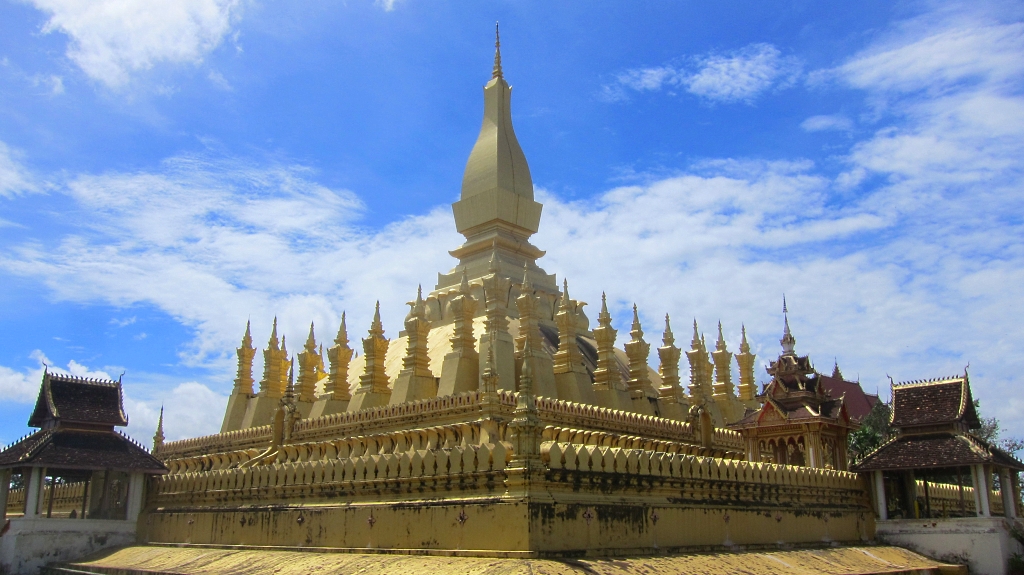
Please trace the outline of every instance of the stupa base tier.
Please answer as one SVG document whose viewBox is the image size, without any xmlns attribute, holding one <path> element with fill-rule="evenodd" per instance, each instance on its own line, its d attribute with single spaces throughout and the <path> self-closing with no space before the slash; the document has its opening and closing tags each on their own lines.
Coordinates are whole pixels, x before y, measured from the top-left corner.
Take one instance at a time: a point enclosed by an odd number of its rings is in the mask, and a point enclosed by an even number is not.
<svg viewBox="0 0 1024 575">
<path fill-rule="evenodd" d="M 760 490 L 719 490 L 715 500 L 699 496 L 692 488 L 658 478 L 636 478 L 631 481 L 601 482 L 581 481 L 583 473 L 549 470 L 541 477 L 525 482 L 511 470 L 504 481 L 490 482 L 493 491 L 433 498 L 414 498 L 412 493 L 382 492 L 381 500 L 338 502 L 343 496 L 324 500 L 273 502 L 241 506 L 204 505 L 156 508 L 145 513 L 139 524 L 140 542 L 252 548 L 296 548 L 341 551 L 515 557 L 621 556 L 657 552 L 776 547 L 829 543 L 857 543 L 871 539 L 875 521 L 856 490 L 846 494 L 825 486 L 795 500 L 765 484 Z"/>
</svg>

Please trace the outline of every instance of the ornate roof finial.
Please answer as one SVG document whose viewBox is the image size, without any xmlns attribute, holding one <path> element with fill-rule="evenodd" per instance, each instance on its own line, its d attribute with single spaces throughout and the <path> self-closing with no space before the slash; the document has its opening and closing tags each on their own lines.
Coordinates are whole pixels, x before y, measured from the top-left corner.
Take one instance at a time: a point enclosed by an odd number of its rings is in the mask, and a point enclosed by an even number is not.
<svg viewBox="0 0 1024 575">
<path fill-rule="evenodd" d="M 840 369 L 838 365 L 837 358 L 834 358 L 834 366 L 831 378 L 842 380 L 844 379 Z"/>
<path fill-rule="evenodd" d="M 369 332 L 371 336 L 383 334 L 383 329 L 380 316 L 380 310 L 379 299 L 375 305 L 375 310 L 373 318 Z"/>
<path fill-rule="evenodd" d="M 153 438 L 153 447 L 154 451 L 163 444 L 165 437 L 163 429 L 163 423 L 164 407 L 165 406 L 161 405 L 160 414 L 159 413 L 158 423 L 155 434 Z"/>
<path fill-rule="evenodd" d="M 718 323 L 718 338 L 716 342 L 716 350 L 726 350 L 726 343 L 724 339 L 722 325 L 721 320 Z"/>
<path fill-rule="evenodd" d="M 522 290 L 524 293 L 533 288 L 529 278 L 529 259 L 524 264 L 524 276 L 522 284 Z"/>
<path fill-rule="evenodd" d="M 272 333 L 268 342 L 268 347 L 275 351 L 280 349 L 277 331 L 277 318 L 275 315 L 273 322 Z"/>
<path fill-rule="evenodd" d="M 242 339 L 242 347 L 246 348 L 250 348 L 252 342 L 250 321 L 247 320 L 247 323 L 245 333 Z"/>
<path fill-rule="evenodd" d="M 610 328 L 612 324 L 612 320 L 607 306 L 606 295 L 603 291 L 602 294 L 602 303 L 601 310 L 598 316 L 599 325 Z"/>
<path fill-rule="evenodd" d="M 568 290 L 567 279 L 563 279 L 563 292 L 559 308 L 568 310 L 569 306 L 570 298 Z"/>
<path fill-rule="evenodd" d="M 290 362 L 290 366 L 288 376 L 288 381 L 283 398 L 285 402 L 291 403 L 294 398 L 294 358 L 292 358 Z"/>
<path fill-rule="evenodd" d="M 500 35 L 498 22 L 496 22 L 495 30 L 496 36 L 495 49 L 496 47 L 493 70 L 492 71 L 492 78 L 499 79 L 503 78 L 501 63 L 500 48 Z"/>
<path fill-rule="evenodd" d="M 741 340 L 740 349 L 741 353 L 749 353 L 750 347 L 747 341 L 745 329 L 745 324 L 741 324 L 741 330 L 742 336 Z"/>
<path fill-rule="evenodd" d="M 691 341 L 691 345 L 695 350 L 701 341 L 701 337 L 699 333 L 698 328 L 697 320 L 694 318 L 693 325 L 693 337 Z"/>
<path fill-rule="evenodd" d="M 631 335 L 634 335 L 634 339 L 637 340 L 641 339 L 643 337 L 643 333 L 638 315 L 638 309 L 636 304 L 634 302 L 633 309 L 633 320 L 631 332 Z"/>
<path fill-rule="evenodd" d="M 315 351 L 316 347 L 314 332 L 314 325 L 312 321 L 310 327 L 310 328 L 307 340 L 304 346 L 305 350 L 309 352 Z"/>
<path fill-rule="evenodd" d="M 346 321 L 346 312 L 343 311 L 343 313 L 340 325 L 339 330 L 334 341 L 335 344 L 339 345 L 344 346 L 348 344 L 347 328 Z"/>
<path fill-rule="evenodd" d="M 670 324 L 670 317 L 668 313 L 666 313 L 665 320 L 665 329 L 663 337 L 663 342 L 665 346 L 670 346 L 674 345 L 674 335 L 672 332 Z"/>
<path fill-rule="evenodd" d="M 796 339 L 792 334 L 788 320 L 788 307 L 787 307 L 785 295 L 783 295 L 784 329 L 784 333 L 782 338 L 780 341 L 783 349 L 784 355 L 794 355 Z"/>
<path fill-rule="evenodd" d="M 459 291 L 462 294 L 468 295 L 470 293 L 470 289 L 467 272 L 465 268 L 463 268 L 463 271 Z"/>
</svg>

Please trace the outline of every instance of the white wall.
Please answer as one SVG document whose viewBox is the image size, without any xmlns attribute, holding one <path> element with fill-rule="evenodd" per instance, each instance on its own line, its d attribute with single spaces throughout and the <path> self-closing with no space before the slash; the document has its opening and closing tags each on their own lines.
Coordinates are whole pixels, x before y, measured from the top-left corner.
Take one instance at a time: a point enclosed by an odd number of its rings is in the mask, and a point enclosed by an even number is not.
<svg viewBox="0 0 1024 575">
<path fill-rule="evenodd" d="M 136 538 L 136 521 L 44 518 L 32 519 L 12 518 L 10 528 L 0 539 L 0 572 L 15 575 L 35 575 L 39 569 L 48 563 L 78 559 L 105 548 L 133 544 Z"/>
<path fill-rule="evenodd" d="M 952 563 L 967 562 L 972 575 L 1005 575 L 1007 571 L 1007 561 L 1012 553 L 1024 551 L 1009 535 L 1009 524 L 1003 517 L 974 517 L 949 519 L 903 519 L 876 522 L 876 537 L 887 543 L 907 548 L 936 559 Z"/>
</svg>

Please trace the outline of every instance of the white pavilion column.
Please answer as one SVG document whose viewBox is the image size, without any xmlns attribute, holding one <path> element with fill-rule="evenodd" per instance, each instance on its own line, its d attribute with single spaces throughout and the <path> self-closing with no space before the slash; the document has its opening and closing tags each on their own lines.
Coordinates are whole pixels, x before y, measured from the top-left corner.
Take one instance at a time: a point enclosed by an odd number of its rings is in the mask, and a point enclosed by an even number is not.
<svg viewBox="0 0 1024 575">
<path fill-rule="evenodd" d="M 0 470 L 0 525 L 2 525 L 6 518 L 6 511 L 9 493 L 9 489 L 12 472 L 10 469 Z"/>
<path fill-rule="evenodd" d="M 974 484 L 975 500 L 978 517 L 987 517 L 991 516 L 989 504 L 989 483 L 985 471 L 985 467 L 982 463 L 972 466 L 972 473 L 975 479 Z"/>
<path fill-rule="evenodd" d="M 888 520 L 887 511 L 887 506 L 884 482 L 883 472 L 879 470 L 873 471 L 876 500 L 876 510 L 880 521 L 884 521 Z"/>
<path fill-rule="evenodd" d="M 1003 502 L 1004 514 L 1007 519 L 1012 519 L 1017 517 L 1017 509 L 1011 477 L 1008 469 L 1004 468 L 1000 470 L 1000 476 L 1001 494 Z"/>
<path fill-rule="evenodd" d="M 126 515 L 126 520 L 135 522 L 142 508 L 144 494 L 145 476 L 143 473 L 137 472 L 130 475 L 128 494 L 128 505 Z"/>
<path fill-rule="evenodd" d="M 43 480 L 45 476 L 44 472 L 44 468 L 36 467 L 32 467 L 27 483 L 26 481 L 25 508 L 24 518 L 38 518 L 41 499 L 42 487 Z"/>
</svg>

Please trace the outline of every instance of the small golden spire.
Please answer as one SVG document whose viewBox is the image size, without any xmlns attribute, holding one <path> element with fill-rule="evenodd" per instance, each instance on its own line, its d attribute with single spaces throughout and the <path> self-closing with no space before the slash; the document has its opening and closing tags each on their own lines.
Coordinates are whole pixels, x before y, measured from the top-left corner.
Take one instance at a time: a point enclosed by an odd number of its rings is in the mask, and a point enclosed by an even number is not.
<svg viewBox="0 0 1024 575">
<path fill-rule="evenodd" d="M 277 331 L 277 318 L 275 315 L 273 322 L 272 333 L 268 342 L 268 348 L 276 351 L 280 349 Z"/>
<path fill-rule="evenodd" d="M 165 438 L 163 428 L 163 423 L 164 407 L 165 406 L 161 405 L 157 428 L 155 434 L 153 438 L 153 449 L 154 451 L 159 447 L 163 445 Z"/>
<path fill-rule="evenodd" d="M 303 348 L 308 352 L 312 352 L 316 350 L 316 346 L 314 331 L 314 324 L 315 323 L 311 322 L 309 333 L 307 340 Z"/>
<path fill-rule="evenodd" d="M 346 312 L 343 311 L 343 313 L 338 333 L 334 341 L 334 343 L 340 346 L 346 346 L 349 342 L 347 334 L 346 316 Z"/>
<path fill-rule="evenodd" d="M 642 339 L 643 333 L 638 315 L 638 309 L 636 304 L 634 302 L 633 309 L 633 320 L 631 334 L 634 338 L 634 341 L 638 341 Z"/>
<path fill-rule="evenodd" d="M 503 77 L 500 53 L 500 37 L 498 25 L 496 21 L 495 33 L 496 31 L 496 41 L 495 45 L 496 49 L 494 64 L 492 72 L 492 78 L 497 79 L 502 79 Z"/>
</svg>

